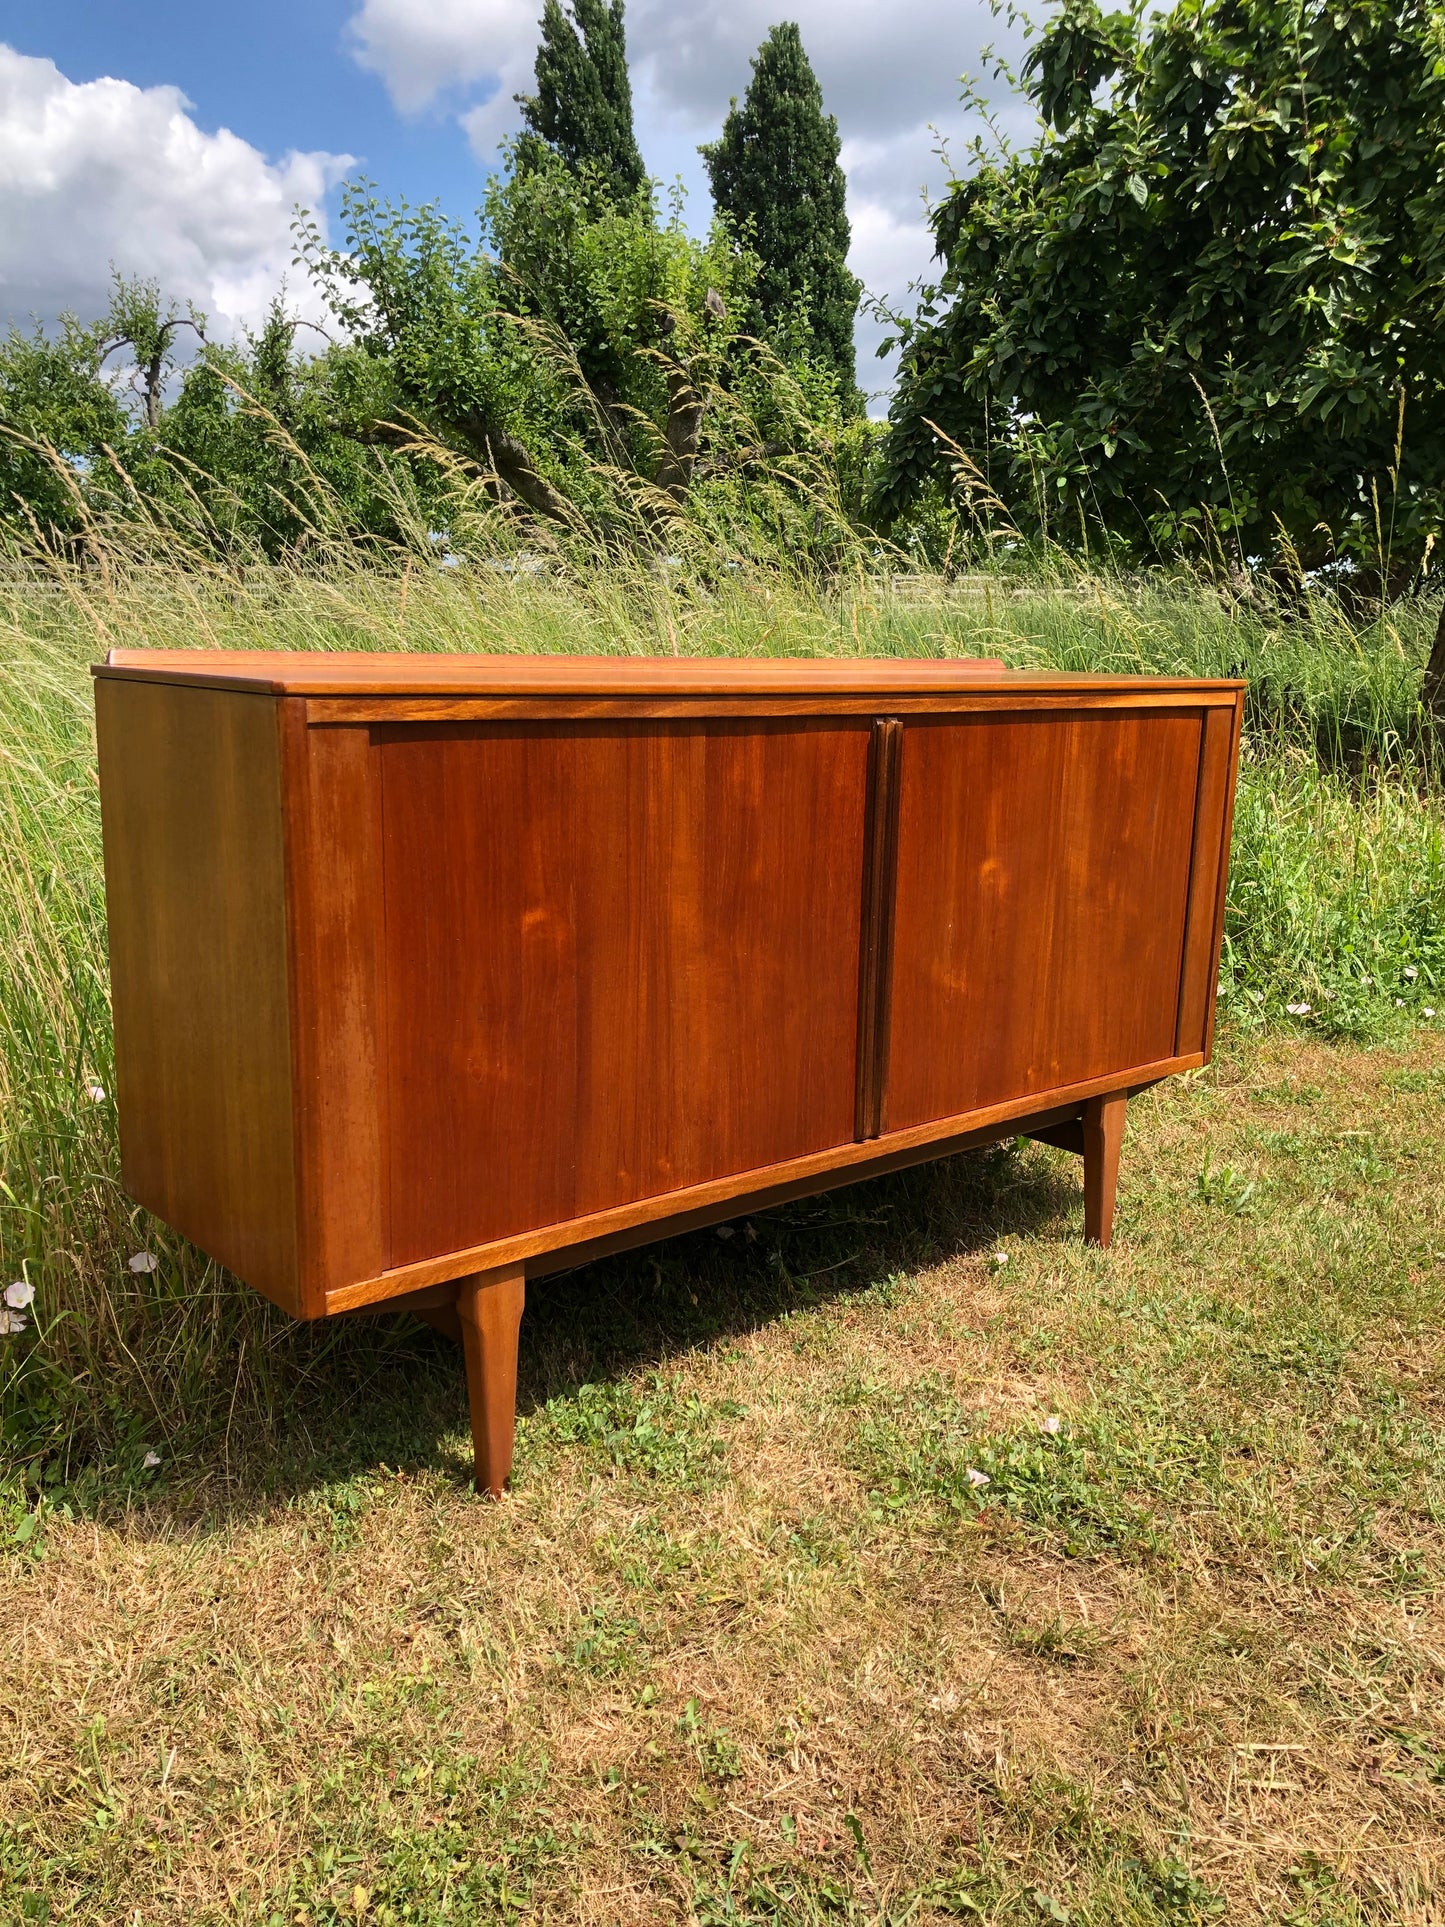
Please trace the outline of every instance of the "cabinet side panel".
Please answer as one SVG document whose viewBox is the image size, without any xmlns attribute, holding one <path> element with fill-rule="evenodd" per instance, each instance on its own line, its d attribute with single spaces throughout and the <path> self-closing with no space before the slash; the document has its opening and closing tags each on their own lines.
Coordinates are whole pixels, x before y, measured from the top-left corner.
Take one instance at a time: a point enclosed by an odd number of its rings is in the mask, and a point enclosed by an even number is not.
<svg viewBox="0 0 1445 1927">
<path fill-rule="evenodd" d="M 1221 839 L 1222 854 L 1217 877 L 1211 982 L 1217 982 L 1223 940 L 1234 815 L 1244 719 L 1244 693 L 1242 689 L 1236 695 L 1228 753 L 1225 803 Z M 1207 1060 L 1212 1056 L 1218 1005 L 1217 997 L 1208 998 L 1203 1052 Z"/>
<path fill-rule="evenodd" d="M 1235 709 L 1218 708 L 1207 711 L 1204 718 L 1180 996 L 1176 1049 L 1180 1054 L 1204 1050 L 1218 978 L 1220 939 L 1218 912 L 1221 875 L 1228 858 L 1225 835 L 1232 770 L 1231 751 L 1235 720 Z"/>
<path fill-rule="evenodd" d="M 699 722 L 458 727 L 382 730 L 392 1264 L 403 1264 L 853 1140 L 868 723 Z"/>
<path fill-rule="evenodd" d="M 298 1308 L 296 1210 L 282 810 L 276 703 L 268 696 L 103 679 L 95 687 L 123 1183 L 132 1196 L 254 1287 L 291 1311 Z"/>
<path fill-rule="evenodd" d="M 365 725 L 307 727 L 304 702 L 292 698 L 283 704 L 282 752 L 286 760 L 295 995 L 293 1000 L 299 1156 L 302 1308 L 308 1316 L 325 1312 L 325 1293 L 376 1275 L 387 1263 L 382 973 L 384 916 L 381 850 L 381 778 L 379 754 Z"/>
<path fill-rule="evenodd" d="M 904 734 L 886 1129 L 891 1131 L 1167 1059 L 1173 1056 L 1201 738 L 1200 711 L 981 717 L 935 723 L 909 719 Z"/>
</svg>

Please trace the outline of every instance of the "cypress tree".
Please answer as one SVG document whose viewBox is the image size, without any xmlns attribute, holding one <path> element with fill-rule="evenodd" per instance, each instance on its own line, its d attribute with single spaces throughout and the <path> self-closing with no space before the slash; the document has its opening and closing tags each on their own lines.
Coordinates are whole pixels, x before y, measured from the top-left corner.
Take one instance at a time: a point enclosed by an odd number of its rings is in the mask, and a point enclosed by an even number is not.
<svg viewBox="0 0 1445 1927">
<path fill-rule="evenodd" d="M 537 91 L 533 97 L 518 96 L 530 133 L 551 145 L 572 168 L 588 162 L 614 185 L 619 199 L 642 187 L 646 174 L 633 131 L 631 88 L 626 59 L 623 0 L 572 0 L 570 13 L 558 0 L 545 0 L 535 71 Z"/>
<path fill-rule="evenodd" d="M 817 349 L 837 372 L 845 399 L 855 394 L 854 318 L 861 286 L 845 265 L 850 236 L 836 117 L 824 112 L 822 94 L 795 23 L 774 25 L 752 62 L 753 76 L 741 107 L 734 97 L 719 140 L 700 149 L 709 173 L 715 204 L 750 240 L 763 262 L 756 295 L 764 328 L 787 321 L 801 306 Z"/>
</svg>

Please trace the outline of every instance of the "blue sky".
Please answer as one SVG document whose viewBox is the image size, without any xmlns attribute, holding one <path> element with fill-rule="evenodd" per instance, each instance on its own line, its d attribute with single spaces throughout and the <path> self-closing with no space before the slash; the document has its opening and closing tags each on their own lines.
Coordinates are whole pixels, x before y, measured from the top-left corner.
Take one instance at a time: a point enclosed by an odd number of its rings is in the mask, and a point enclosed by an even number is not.
<svg viewBox="0 0 1445 1927">
<path fill-rule="evenodd" d="M 517 126 L 513 95 L 530 87 L 541 0 L 220 0 L 50 0 L 43 6 L 0 0 L 0 321 L 51 320 L 66 307 L 88 319 L 104 307 L 112 263 L 207 311 L 217 334 L 254 324 L 284 277 L 294 306 L 315 300 L 291 267 L 290 221 L 297 202 L 320 209 L 334 232 L 338 182 L 363 170 L 390 196 L 437 201 L 460 218 L 474 211 L 499 139 Z M 731 96 L 746 90 L 750 57 L 776 18 L 796 18 L 842 135 L 856 269 L 871 291 L 899 301 L 931 256 L 920 191 L 937 192 L 947 174 L 935 151 L 940 133 L 958 143 L 973 129 L 959 105 L 959 75 L 979 72 L 984 44 L 1011 38 L 983 0 L 789 0 L 629 0 L 627 22 L 639 143 L 652 173 L 687 182 L 691 223 L 704 226 L 709 208 L 696 143 L 715 136 Z M 887 371 L 866 355 L 878 327 L 860 324 L 864 385 L 882 384 Z"/>
<path fill-rule="evenodd" d="M 193 103 L 193 118 L 208 133 L 225 126 L 270 157 L 295 149 L 357 154 L 368 172 L 394 194 L 415 200 L 438 199 L 460 213 L 477 204 L 483 172 L 457 119 L 432 111 L 406 116 L 393 111 L 382 78 L 363 69 L 346 50 L 346 23 L 358 11 L 353 0 L 251 0 L 243 9 L 195 0 L 148 0 L 142 7 L 119 0 L 47 0 L 44 6 L 0 0 L 0 40 L 26 55 L 49 57 L 73 83 L 117 76 L 142 89 L 173 84 Z"/>
</svg>

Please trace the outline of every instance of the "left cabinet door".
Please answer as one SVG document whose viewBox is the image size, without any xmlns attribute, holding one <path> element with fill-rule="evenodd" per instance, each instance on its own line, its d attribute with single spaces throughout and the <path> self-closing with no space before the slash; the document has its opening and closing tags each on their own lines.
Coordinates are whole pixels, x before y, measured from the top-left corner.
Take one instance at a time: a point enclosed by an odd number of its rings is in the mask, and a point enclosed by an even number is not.
<svg viewBox="0 0 1445 1927">
<path fill-rule="evenodd" d="M 380 729 L 385 917 L 385 1030 L 391 1265 L 405 1264 L 822 1150 L 853 1138 L 868 724 L 860 720 L 705 720 L 388 726 Z"/>
</svg>

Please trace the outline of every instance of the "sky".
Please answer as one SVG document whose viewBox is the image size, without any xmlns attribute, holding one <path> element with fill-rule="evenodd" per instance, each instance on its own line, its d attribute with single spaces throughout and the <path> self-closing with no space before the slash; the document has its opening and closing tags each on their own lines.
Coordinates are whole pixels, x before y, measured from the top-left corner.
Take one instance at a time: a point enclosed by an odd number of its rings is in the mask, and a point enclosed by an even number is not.
<svg viewBox="0 0 1445 1927">
<path fill-rule="evenodd" d="M 204 310 L 217 336 L 255 325 L 284 281 L 293 309 L 319 317 L 320 303 L 292 262 L 291 218 L 298 203 L 317 212 L 334 239 L 340 182 L 364 173 L 389 197 L 435 201 L 463 220 L 475 210 L 500 141 L 519 126 L 513 95 L 531 90 L 540 0 L 183 0 L 0 0 L 0 323 L 52 322 L 65 309 L 91 320 L 106 308 L 111 268 L 158 279 L 166 295 Z M 751 56 L 776 18 L 796 18 L 842 138 L 853 236 L 851 264 L 870 292 L 897 304 L 930 263 L 923 190 L 937 195 L 948 173 L 936 150 L 942 137 L 959 150 L 978 124 L 960 105 L 960 76 L 983 79 L 988 45 L 1016 54 L 1018 35 L 981 0 L 766 0 L 629 0 L 626 19 L 638 141 L 650 173 L 687 186 L 689 224 L 705 227 L 710 203 L 697 143 L 716 137 L 731 97 L 747 90 Z M 860 318 L 860 383 L 881 393 L 889 372 L 871 353 L 882 326 Z M 1030 119 L 1017 103 L 1002 102 L 1010 131 L 1026 134 Z"/>
</svg>

